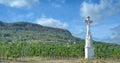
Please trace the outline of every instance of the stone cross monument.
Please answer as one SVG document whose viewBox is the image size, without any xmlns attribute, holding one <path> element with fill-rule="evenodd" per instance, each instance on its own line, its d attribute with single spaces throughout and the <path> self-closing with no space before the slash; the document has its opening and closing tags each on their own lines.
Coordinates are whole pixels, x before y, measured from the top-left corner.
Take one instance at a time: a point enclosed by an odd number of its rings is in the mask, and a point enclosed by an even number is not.
<svg viewBox="0 0 120 63">
<path fill-rule="evenodd" d="M 92 40 L 90 29 L 90 25 L 92 22 L 90 19 L 89 15 L 86 20 L 85 21 L 86 25 L 87 23 L 87 27 L 86 37 L 85 50 L 85 59 L 93 59 L 94 57 L 94 49 L 93 45 Z"/>
</svg>

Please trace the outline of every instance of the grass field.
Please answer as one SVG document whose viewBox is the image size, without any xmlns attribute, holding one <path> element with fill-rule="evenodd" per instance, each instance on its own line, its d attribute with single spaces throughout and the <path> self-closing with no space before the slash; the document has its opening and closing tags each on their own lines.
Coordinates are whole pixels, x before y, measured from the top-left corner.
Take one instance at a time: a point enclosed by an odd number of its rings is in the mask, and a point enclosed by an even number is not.
<svg viewBox="0 0 120 63">
<path fill-rule="evenodd" d="M 20 58 L 19 58 L 15 60 L 16 59 L 2 60 L 0 63 L 120 63 L 120 60 L 118 59 L 114 59 L 116 60 L 112 59 L 99 59 L 87 60 L 83 58 L 63 58 L 59 59 L 51 58 L 53 59 L 49 58 L 45 58 L 35 57 L 27 57 L 22 59 Z"/>
</svg>

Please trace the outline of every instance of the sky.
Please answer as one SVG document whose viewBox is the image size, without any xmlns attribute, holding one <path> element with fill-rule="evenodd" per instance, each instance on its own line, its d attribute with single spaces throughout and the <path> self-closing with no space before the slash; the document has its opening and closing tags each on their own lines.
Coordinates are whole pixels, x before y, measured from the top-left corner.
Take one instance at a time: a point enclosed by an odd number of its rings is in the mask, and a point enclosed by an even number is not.
<svg viewBox="0 0 120 63">
<path fill-rule="evenodd" d="M 72 34 L 73 36 L 78 37 L 84 39 L 85 39 L 86 33 L 86 23 L 84 22 L 87 16 L 88 16 L 92 17 L 90 18 L 93 22 L 91 25 L 91 32 L 93 40 L 107 42 L 111 43 L 115 43 L 120 44 L 120 0 L 0 0 L 0 21 L 7 22 L 21 22 L 21 21 L 34 23 L 39 24 L 45 26 L 47 26 L 56 28 L 60 28 L 69 30 Z"/>
</svg>

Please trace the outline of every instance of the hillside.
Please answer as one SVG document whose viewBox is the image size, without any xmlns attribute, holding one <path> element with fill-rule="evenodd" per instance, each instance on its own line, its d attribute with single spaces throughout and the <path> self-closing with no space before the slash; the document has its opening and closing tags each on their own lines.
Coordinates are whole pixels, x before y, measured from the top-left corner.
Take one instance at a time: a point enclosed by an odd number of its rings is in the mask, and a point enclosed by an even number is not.
<svg viewBox="0 0 120 63">
<path fill-rule="evenodd" d="M 50 43 L 58 43 L 56 44 L 60 43 L 63 44 L 61 43 L 65 43 L 69 42 L 71 43 L 74 42 L 78 42 L 76 43 L 80 42 L 80 39 L 78 38 L 73 37 L 69 31 L 64 29 L 53 28 L 44 26 L 37 24 L 25 22 L 21 22 L 7 23 L 0 21 L 0 39 L 3 43 L 3 41 L 7 43 L 10 42 L 12 43 L 21 41 L 34 42 Z"/>
</svg>

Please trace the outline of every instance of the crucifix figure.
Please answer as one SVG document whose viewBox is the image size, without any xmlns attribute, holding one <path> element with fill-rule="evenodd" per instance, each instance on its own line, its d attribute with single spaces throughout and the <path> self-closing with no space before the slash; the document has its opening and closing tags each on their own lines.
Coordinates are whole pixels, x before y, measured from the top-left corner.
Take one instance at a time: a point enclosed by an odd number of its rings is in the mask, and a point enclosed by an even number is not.
<svg viewBox="0 0 120 63">
<path fill-rule="evenodd" d="M 93 59 L 94 57 L 94 49 L 93 45 L 92 40 L 90 29 L 90 24 L 94 21 L 91 21 L 89 15 L 86 20 L 85 21 L 86 25 L 87 23 L 87 27 L 86 38 L 85 43 L 86 41 L 85 46 L 85 59 Z"/>
</svg>

